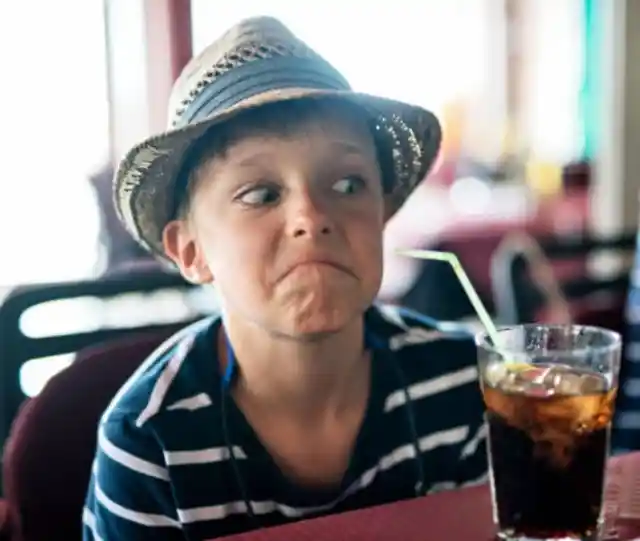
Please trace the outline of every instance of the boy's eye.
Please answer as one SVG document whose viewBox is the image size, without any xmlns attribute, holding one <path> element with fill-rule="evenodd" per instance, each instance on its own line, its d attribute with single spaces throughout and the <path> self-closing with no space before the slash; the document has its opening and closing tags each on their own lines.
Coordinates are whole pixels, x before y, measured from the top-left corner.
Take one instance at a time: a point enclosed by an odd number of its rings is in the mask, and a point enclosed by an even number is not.
<svg viewBox="0 0 640 541">
<path fill-rule="evenodd" d="M 341 179 L 334 183 L 332 188 L 337 191 L 346 194 L 350 194 L 355 193 L 361 190 L 364 186 L 364 181 L 362 178 L 355 176 L 350 176 Z"/>
<path fill-rule="evenodd" d="M 248 206 L 258 206 L 272 204 L 278 201 L 281 193 L 276 188 L 267 186 L 261 186 L 259 187 L 255 187 L 248 190 L 239 195 L 237 199 L 242 203 Z"/>
<path fill-rule="evenodd" d="M 250 188 L 239 194 L 236 198 L 241 204 L 251 207 L 255 207 L 271 205 L 277 203 L 281 197 L 281 190 L 278 186 L 262 185 Z M 357 193 L 364 187 L 365 182 L 362 178 L 355 176 L 349 176 L 340 179 L 332 184 L 331 189 L 342 194 L 347 195 Z"/>
</svg>

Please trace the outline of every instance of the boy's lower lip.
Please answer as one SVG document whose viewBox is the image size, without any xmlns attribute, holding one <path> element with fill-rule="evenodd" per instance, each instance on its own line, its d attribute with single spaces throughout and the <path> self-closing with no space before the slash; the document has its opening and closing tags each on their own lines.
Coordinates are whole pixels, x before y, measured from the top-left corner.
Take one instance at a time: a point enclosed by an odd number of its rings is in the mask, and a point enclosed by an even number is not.
<svg viewBox="0 0 640 541">
<path fill-rule="evenodd" d="M 284 273 L 283 277 L 287 276 L 296 270 L 304 267 L 315 266 L 322 266 L 332 268 L 340 271 L 349 275 L 354 276 L 352 271 L 346 267 L 337 263 L 330 261 L 307 261 L 298 263 L 294 265 Z"/>
</svg>

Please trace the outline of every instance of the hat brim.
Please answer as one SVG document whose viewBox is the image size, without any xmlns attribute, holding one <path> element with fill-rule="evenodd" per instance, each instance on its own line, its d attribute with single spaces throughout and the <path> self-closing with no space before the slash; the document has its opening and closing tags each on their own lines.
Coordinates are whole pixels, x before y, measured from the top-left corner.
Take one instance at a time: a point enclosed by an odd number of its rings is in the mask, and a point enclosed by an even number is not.
<svg viewBox="0 0 640 541">
<path fill-rule="evenodd" d="M 185 156 L 193 143 L 214 127 L 228 121 L 241 112 L 271 103 L 302 99 L 334 97 L 350 102 L 362 108 L 374 120 L 376 127 L 374 135 L 378 143 L 388 147 L 394 164 L 391 188 L 385 195 L 388 219 L 397 211 L 414 189 L 426 176 L 438 153 L 442 138 L 440 124 L 432 113 L 420 107 L 392 100 L 350 91 L 338 91 L 292 88 L 259 94 L 202 121 L 149 138 L 132 148 L 120 163 L 114 179 L 114 203 L 122 221 L 135 240 L 154 254 L 165 259 L 162 237 L 164 227 L 172 218 L 171 213 L 175 184 L 181 171 Z"/>
</svg>

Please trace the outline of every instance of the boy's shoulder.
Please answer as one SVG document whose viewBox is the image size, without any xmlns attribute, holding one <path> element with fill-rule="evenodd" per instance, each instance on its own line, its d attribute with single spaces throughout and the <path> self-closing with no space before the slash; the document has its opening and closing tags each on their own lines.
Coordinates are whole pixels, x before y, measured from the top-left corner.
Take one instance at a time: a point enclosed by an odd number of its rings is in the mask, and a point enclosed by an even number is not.
<svg viewBox="0 0 640 541">
<path fill-rule="evenodd" d="M 461 324 L 438 321 L 410 309 L 393 305 L 377 305 L 368 314 L 368 328 L 385 343 L 409 378 L 441 375 L 453 373 L 458 373 L 462 378 L 476 381 L 477 377 L 477 357 L 474 337 L 470 329 Z"/>
<path fill-rule="evenodd" d="M 162 410 L 173 404 L 204 397 L 201 392 L 201 375 L 203 362 L 198 362 L 206 357 L 207 365 L 210 366 L 211 359 L 208 354 L 214 354 L 213 341 L 209 339 L 218 321 L 219 317 L 210 317 L 199 321 L 179 331 L 164 342 L 146 359 L 141 359 L 141 365 L 115 395 L 102 417 L 101 422 L 103 424 L 126 417 L 140 427 Z"/>
</svg>

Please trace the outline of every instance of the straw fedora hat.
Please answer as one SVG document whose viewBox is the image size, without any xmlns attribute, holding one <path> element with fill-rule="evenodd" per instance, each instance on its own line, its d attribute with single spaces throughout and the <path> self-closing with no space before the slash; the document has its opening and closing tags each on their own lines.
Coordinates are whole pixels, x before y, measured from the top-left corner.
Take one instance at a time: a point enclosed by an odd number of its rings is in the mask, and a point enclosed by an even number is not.
<svg viewBox="0 0 640 541">
<path fill-rule="evenodd" d="M 326 61 L 300 40 L 278 20 L 268 17 L 256 17 L 241 22 L 229 30 L 187 65 L 173 87 L 169 105 L 169 127 L 167 132 L 149 138 L 132 148 L 120 163 L 114 179 L 114 197 L 116 209 L 126 228 L 142 246 L 163 258 L 162 233 L 165 225 L 173 218 L 176 183 L 184 173 L 185 157 L 195 141 L 239 113 L 271 103 L 298 99 L 321 99 L 328 96 L 351 102 L 369 116 L 376 144 L 392 165 L 390 187 L 385 195 L 389 216 L 400 207 L 418 183 L 425 177 L 440 147 L 441 129 L 436 117 L 430 112 L 419 107 L 391 100 L 353 92 L 344 77 Z"/>
</svg>

